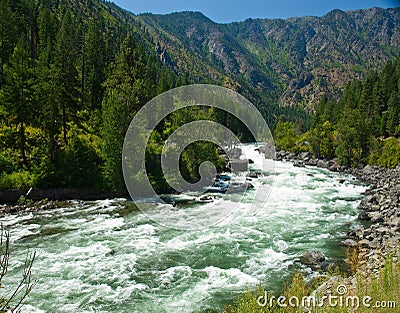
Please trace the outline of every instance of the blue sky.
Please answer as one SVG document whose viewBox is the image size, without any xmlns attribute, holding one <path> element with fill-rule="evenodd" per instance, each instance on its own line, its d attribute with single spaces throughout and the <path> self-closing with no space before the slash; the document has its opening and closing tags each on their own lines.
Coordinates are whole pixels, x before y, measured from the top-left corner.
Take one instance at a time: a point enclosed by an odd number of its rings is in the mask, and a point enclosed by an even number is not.
<svg viewBox="0 0 400 313">
<path fill-rule="evenodd" d="M 275 1 L 269 0 L 190 0 L 113 0 L 116 4 L 136 14 L 147 12 L 162 14 L 185 10 L 196 11 L 200 11 L 213 20 L 217 22 L 223 23 L 235 21 L 241 21 L 247 18 L 284 18 L 309 15 L 322 16 L 331 10 L 336 8 L 344 10 L 349 10 L 376 7 L 396 7 L 400 6 L 400 0 L 306 0 L 302 1 L 296 0 L 279 0 Z"/>
</svg>

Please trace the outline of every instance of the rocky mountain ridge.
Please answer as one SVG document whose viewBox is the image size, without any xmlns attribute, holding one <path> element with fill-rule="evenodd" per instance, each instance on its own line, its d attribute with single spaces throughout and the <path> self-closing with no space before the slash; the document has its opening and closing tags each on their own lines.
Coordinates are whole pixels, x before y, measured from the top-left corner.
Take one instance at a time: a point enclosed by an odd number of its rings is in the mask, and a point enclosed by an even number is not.
<svg viewBox="0 0 400 313">
<path fill-rule="evenodd" d="M 182 12 L 165 15 L 144 14 L 133 17 L 142 25 L 145 32 L 149 34 L 161 58 L 178 72 L 187 71 L 194 77 L 213 81 L 242 92 L 246 91 L 265 102 L 278 100 L 283 105 L 301 104 L 306 107 L 312 107 L 324 93 L 339 96 L 344 84 L 355 78 L 362 78 L 366 73 L 379 68 L 387 61 L 394 58 L 400 50 L 400 8 L 387 9 L 373 8 L 364 10 L 348 11 L 334 10 L 322 17 L 311 17 L 291 18 L 286 20 L 276 19 L 248 19 L 244 21 L 226 24 L 217 24 L 198 12 Z"/>
</svg>

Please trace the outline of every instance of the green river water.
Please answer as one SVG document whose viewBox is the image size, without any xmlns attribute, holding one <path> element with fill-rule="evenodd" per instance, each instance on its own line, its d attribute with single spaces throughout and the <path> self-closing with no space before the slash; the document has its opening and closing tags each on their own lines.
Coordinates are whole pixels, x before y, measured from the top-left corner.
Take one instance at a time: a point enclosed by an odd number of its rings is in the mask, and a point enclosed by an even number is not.
<svg viewBox="0 0 400 313">
<path fill-rule="evenodd" d="M 270 184 L 273 175 L 273 188 L 266 204 L 254 216 L 246 202 L 220 223 L 205 229 L 195 230 L 176 230 L 162 226 L 150 220 L 127 201 L 120 199 L 82 203 L 78 201 L 60 209 L 8 216 L 1 220 L 10 231 L 12 239 L 12 252 L 10 270 L 4 283 L 16 281 L 19 277 L 27 252 L 37 251 L 38 256 L 33 268 L 33 276 L 40 281 L 27 300 L 22 312 L 193 312 L 208 308 L 221 310 L 224 303 L 230 303 L 241 291 L 254 287 L 259 281 L 269 289 L 277 291 L 294 270 L 300 269 L 312 275 L 311 270 L 301 266 L 298 260 L 302 252 L 314 249 L 320 250 L 330 259 L 343 257 L 345 251 L 337 246 L 350 228 L 356 226 L 357 206 L 365 187 L 357 183 L 353 178 L 315 168 L 296 168 L 289 163 L 275 162 L 275 173 L 258 179 L 260 183 Z M 213 203 L 192 205 L 206 205 L 213 211 L 236 200 L 235 195 L 219 196 Z M 177 209 L 167 205 L 162 206 L 149 203 L 150 210 L 158 210 L 167 215 L 168 210 Z M 344 183 L 339 183 L 339 179 L 345 179 Z"/>
</svg>

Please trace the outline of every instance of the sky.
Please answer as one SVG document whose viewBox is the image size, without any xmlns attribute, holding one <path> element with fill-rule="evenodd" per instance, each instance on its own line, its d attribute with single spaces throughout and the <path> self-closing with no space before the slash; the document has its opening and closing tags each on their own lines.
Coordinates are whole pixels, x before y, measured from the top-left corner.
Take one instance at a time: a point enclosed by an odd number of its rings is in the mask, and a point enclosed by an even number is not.
<svg viewBox="0 0 400 313">
<path fill-rule="evenodd" d="M 211 19 L 216 22 L 223 23 L 238 21 L 242 21 L 248 18 L 280 18 L 299 17 L 308 15 L 321 16 L 327 13 L 333 9 L 350 10 L 377 7 L 387 8 L 400 6 L 400 0 L 302 0 L 229 0 L 231 1 L 223 0 L 112 0 L 119 6 L 136 14 L 145 13 L 165 14 L 180 11 L 199 11 Z"/>
</svg>

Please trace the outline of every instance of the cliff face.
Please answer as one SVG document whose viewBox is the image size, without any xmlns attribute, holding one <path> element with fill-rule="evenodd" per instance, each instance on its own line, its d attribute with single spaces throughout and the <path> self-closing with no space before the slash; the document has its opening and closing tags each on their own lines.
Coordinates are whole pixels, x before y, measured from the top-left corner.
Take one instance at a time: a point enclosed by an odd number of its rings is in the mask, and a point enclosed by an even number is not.
<svg viewBox="0 0 400 313">
<path fill-rule="evenodd" d="M 249 19 L 242 22 L 218 25 L 200 13 L 194 12 L 184 12 L 167 15 L 139 15 L 134 18 L 150 36 L 161 57 L 167 60 L 176 71 L 189 71 L 193 77 L 218 82 L 241 91 L 245 90 L 257 98 L 267 101 L 278 101 L 286 106 L 298 103 L 311 107 L 318 101 L 324 92 L 339 95 L 344 85 L 350 80 L 359 77 L 374 69 L 379 69 L 386 61 L 395 57 L 400 50 L 400 8 L 390 9 L 373 8 L 373 9 L 344 12 L 339 10 L 335 10 L 322 17 L 306 17 L 283 20 L 257 19 Z"/>
</svg>

